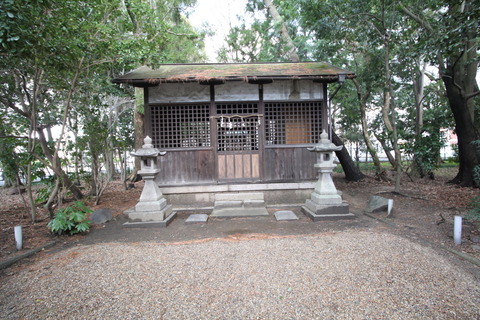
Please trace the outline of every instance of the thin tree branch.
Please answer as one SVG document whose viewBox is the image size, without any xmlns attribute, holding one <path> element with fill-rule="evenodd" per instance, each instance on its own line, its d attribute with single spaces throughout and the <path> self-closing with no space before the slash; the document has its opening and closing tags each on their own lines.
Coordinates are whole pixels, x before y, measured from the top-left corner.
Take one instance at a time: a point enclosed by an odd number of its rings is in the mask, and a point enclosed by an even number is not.
<svg viewBox="0 0 480 320">
<path fill-rule="evenodd" d="M 133 11 L 132 12 L 132 7 L 130 1 L 131 0 L 126 0 L 124 1 L 127 12 L 132 23 L 132 27 L 134 34 L 138 34 L 137 33 L 139 30 L 137 20 L 135 15 Z"/>
<path fill-rule="evenodd" d="M 281 29 L 280 31 L 282 36 L 285 40 L 287 42 L 289 59 L 293 62 L 297 62 L 301 61 L 296 51 L 296 47 L 292 39 L 289 34 L 284 21 L 282 19 L 277 9 L 272 0 L 264 0 L 265 5 L 268 9 L 274 21 L 278 23 L 281 23 Z"/>
<path fill-rule="evenodd" d="M 480 95 L 480 91 L 476 91 L 476 92 L 471 93 L 467 95 L 465 95 L 465 99 L 468 100 L 478 95 Z"/>
<path fill-rule="evenodd" d="M 197 38 L 198 36 L 197 34 L 193 34 L 181 33 L 177 33 L 170 30 L 166 30 L 165 32 L 176 36 L 180 36 L 193 37 Z M 157 34 L 158 36 L 158 33 Z"/>
<path fill-rule="evenodd" d="M 0 136 L 0 139 L 5 138 L 9 138 L 24 139 L 28 139 L 28 136 L 22 136 L 10 135 L 6 135 L 4 136 Z"/>
<path fill-rule="evenodd" d="M 67 95 L 67 99 L 65 104 L 62 125 L 62 127 L 60 135 L 57 141 L 56 147 L 54 153 L 53 159 L 56 159 L 58 155 L 59 150 L 61 141 L 62 140 L 64 135 L 68 117 L 68 113 L 70 109 L 72 96 L 74 91 L 75 91 L 77 80 L 81 70 L 83 63 L 85 57 L 82 57 L 79 62 L 77 69 L 74 76 L 72 80 L 71 86 L 69 90 Z"/>
<path fill-rule="evenodd" d="M 3 98 L 5 97 L 0 97 L 0 102 L 6 106 L 6 107 L 10 108 L 17 113 L 25 117 L 26 118 L 30 118 L 30 112 L 26 112 L 17 107 L 13 102 L 8 99 Z"/>
<path fill-rule="evenodd" d="M 433 33 L 434 31 L 430 24 L 429 23 L 413 13 L 410 9 L 406 8 L 402 3 L 398 4 L 399 9 L 402 11 L 423 27 L 427 29 L 429 32 Z"/>
<path fill-rule="evenodd" d="M 355 14 L 347 17 L 347 18 L 359 16 L 367 16 L 373 18 L 379 22 L 383 24 L 383 22 L 381 18 L 379 18 L 376 16 L 372 14 L 368 13 L 358 13 L 360 14 Z"/>
</svg>

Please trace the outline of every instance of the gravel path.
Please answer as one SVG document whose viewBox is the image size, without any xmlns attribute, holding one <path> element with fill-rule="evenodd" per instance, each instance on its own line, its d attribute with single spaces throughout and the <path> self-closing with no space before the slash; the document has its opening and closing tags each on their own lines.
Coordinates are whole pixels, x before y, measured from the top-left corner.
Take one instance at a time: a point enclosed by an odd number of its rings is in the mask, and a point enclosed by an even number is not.
<svg viewBox="0 0 480 320">
<path fill-rule="evenodd" d="M 75 247 L 50 256 L 17 273 L 5 276 L 0 287 L 0 318 L 5 319 L 273 319 L 480 319 L 480 280 L 457 268 L 433 250 L 391 234 L 349 231 L 313 236 L 239 239 L 235 237 L 175 244 L 147 243 L 110 243 Z"/>
</svg>

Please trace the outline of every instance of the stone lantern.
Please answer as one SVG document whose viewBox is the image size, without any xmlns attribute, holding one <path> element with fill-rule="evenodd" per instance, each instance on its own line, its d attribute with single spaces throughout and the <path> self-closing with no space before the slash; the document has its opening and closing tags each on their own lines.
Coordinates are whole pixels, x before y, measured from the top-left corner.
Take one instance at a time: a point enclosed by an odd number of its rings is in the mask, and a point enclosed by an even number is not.
<svg viewBox="0 0 480 320">
<path fill-rule="evenodd" d="M 141 170 L 138 171 L 145 183 L 139 200 L 135 207 L 126 212 L 132 222 L 128 222 L 123 226 L 166 226 L 175 216 L 171 205 L 167 205 L 167 201 L 155 181 L 155 177 L 160 171 L 157 165 L 157 157 L 165 155 L 165 151 L 162 152 L 153 147 L 151 138 L 147 136 L 144 140 L 144 145 L 140 149 L 130 154 L 136 157 L 140 157 L 141 161 Z"/>
<path fill-rule="evenodd" d="M 326 132 L 323 130 L 320 141 L 313 147 L 307 150 L 317 153 L 317 162 L 314 166 L 318 171 L 318 180 L 312 193 L 310 199 L 307 199 L 305 204 L 301 210 L 314 221 L 323 220 L 327 220 L 347 218 L 351 218 L 355 216 L 349 212 L 349 206 L 342 198 L 335 186 L 331 177 L 333 170 L 336 166 L 334 162 L 335 157 L 333 152 L 341 150 L 344 146 L 337 146 L 330 141 Z"/>
</svg>

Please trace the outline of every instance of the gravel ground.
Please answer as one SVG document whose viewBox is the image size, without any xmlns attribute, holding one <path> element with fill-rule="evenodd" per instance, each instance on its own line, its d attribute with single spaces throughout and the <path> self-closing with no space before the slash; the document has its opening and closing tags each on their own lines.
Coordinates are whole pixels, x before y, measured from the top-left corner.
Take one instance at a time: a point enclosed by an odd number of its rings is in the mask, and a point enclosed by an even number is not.
<svg viewBox="0 0 480 320">
<path fill-rule="evenodd" d="M 5 319 L 274 319 L 480 319 L 480 287 L 478 279 L 457 267 L 433 250 L 388 233 L 347 231 L 313 236 L 279 237 L 243 236 L 178 243 L 109 243 L 78 246 L 46 257 L 18 272 L 13 272 L 5 276 L 0 287 L 0 318 Z"/>
</svg>

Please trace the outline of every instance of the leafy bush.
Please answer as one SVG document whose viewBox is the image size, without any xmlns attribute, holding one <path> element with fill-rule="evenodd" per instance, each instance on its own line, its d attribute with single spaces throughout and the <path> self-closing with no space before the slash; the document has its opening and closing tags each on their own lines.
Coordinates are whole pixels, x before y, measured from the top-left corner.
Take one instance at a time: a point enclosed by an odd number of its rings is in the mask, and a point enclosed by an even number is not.
<svg viewBox="0 0 480 320">
<path fill-rule="evenodd" d="M 36 204 L 40 204 L 45 203 L 47 202 L 54 188 L 55 184 L 55 178 L 53 175 L 42 180 L 43 186 L 42 188 L 38 188 L 37 191 L 35 201 Z"/>
<path fill-rule="evenodd" d="M 48 226 L 53 233 L 60 234 L 66 233 L 72 235 L 76 233 L 88 231 L 90 227 L 90 222 L 85 216 L 93 211 L 85 205 L 82 201 L 76 201 L 72 205 L 62 209 L 60 209 L 54 214 L 54 219 L 49 222 Z"/>
</svg>

